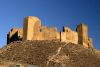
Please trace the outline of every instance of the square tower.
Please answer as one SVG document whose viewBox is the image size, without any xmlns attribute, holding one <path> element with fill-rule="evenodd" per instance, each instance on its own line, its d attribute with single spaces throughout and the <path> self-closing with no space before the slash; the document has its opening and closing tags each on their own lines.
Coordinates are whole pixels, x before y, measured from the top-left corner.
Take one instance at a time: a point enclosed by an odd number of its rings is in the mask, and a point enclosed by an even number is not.
<svg viewBox="0 0 100 67">
<path fill-rule="evenodd" d="M 78 43 L 84 45 L 82 46 L 88 47 L 88 28 L 86 24 L 79 24 L 77 27 L 76 31 L 78 32 Z"/>
<path fill-rule="evenodd" d="M 37 40 L 39 36 L 41 25 L 41 20 L 40 22 L 39 18 L 33 16 L 29 16 L 24 19 L 23 32 L 23 40 Z"/>
</svg>

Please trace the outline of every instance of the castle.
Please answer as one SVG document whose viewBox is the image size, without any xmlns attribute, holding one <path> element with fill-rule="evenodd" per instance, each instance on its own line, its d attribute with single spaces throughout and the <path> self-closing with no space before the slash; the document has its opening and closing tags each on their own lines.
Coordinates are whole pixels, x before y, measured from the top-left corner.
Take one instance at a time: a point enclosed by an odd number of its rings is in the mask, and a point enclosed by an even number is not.
<svg viewBox="0 0 100 67">
<path fill-rule="evenodd" d="M 69 42 L 77 44 L 80 44 L 84 46 L 85 47 L 89 48 L 93 48 L 92 42 L 92 38 L 89 38 L 88 35 L 88 28 L 86 24 L 79 24 L 76 29 L 76 31 L 74 31 L 67 27 L 63 27 L 63 31 L 62 32 L 58 32 L 56 27 L 53 27 L 49 28 L 45 26 L 42 26 L 41 23 L 40 19 L 36 17 L 32 16 L 29 16 L 25 18 L 24 17 L 24 21 L 23 28 L 12 28 L 11 30 L 7 35 L 7 44 L 8 44 L 14 41 L 25 40 L 60 40 L 62 42 Z"/>
</svg>

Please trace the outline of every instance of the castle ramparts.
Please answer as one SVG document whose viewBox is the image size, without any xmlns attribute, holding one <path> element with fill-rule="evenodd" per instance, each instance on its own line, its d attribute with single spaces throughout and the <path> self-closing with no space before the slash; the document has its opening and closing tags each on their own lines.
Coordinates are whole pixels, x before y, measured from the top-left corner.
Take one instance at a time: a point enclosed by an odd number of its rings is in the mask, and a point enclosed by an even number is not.
<svg viewBox="0 0 100 67">
<path fill-rule="evenodd" d="M 49 28 L 45 26 L 42 26 L 41 23 L 40 19 L 36 17 L 32 16 L 27 16 L 29 17 L 24 18 L 24 21 L 23 28 L 12 28 L 11 30 L 7 35 L 7 44 L 8 44 L 14 41 L 23 40 L 59 40 L 63 42 L 69 42 L 77 44 L 82 44 L 84 47 L 93 48 L 92 42 L 92 38 L 89 38 L 88 35 L 88 26 L 84 24 L 79 24 L 76 29 L 76 31 L 74 31 L 67 27 L 63 27 L 63 31 L 62 32 L 58 32 L 56 27 L 53 27 Z"/>
</svg>

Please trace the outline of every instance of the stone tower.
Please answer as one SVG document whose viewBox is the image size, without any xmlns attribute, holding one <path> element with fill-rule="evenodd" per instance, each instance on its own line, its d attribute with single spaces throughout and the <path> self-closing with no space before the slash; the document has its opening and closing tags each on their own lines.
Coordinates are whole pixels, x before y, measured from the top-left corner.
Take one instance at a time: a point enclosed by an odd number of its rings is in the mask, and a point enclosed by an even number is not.
<svg viewBox="0 0 100 67">
<path fill-rule="evenodd" d="M 76 31 L 78 32 L 78 43 L 84 45 L 82 46 L 88 47 L 88 28 L 86 24 L 79 24 L 77 27 Z"/>
<path fill-rule="evenodd" d="M 39 38 L 38 34 L 39 35 L 40 34 L 41 22 L 39 19 L 39 18 L 33 16 L 29 16 L 24 19 L 23 32 L 23 40 L 38 40 Z"/>
</svg>

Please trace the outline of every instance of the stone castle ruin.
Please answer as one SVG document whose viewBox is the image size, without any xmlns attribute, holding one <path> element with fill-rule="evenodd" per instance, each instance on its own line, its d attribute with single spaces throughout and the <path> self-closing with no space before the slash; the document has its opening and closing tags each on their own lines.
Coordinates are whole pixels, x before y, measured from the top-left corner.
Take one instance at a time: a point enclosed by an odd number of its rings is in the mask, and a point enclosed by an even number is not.
<svg viewBox="0 0 100 67">
<path fill-rule="evenodd" d="M 88 35 L 88 29 L 87 25 L 83 24 L 79 24 L 76 29 L 76 31 L 74 31 L 67 27 L 63 27 L 63 31 L 62 32 L 58 32 L 56 27 L 53 27 L 49 28 L 45 26 L 42 26 L 41 23 L 40 19 L 36 17 L 32 16 L 27 16 L 29 17 L 24 18 L 24 21 L 23 28 L 12 28 L 11 30 L 7 35 L 7 44 L 8 44 L 14 41 L 27 40 L 58 40 L 62 42 L 69 42 L 77 44 L 81 44 L 85 47 L 89 48 L 93 48 L 92 42 L 92 38 L 89 38 Z"/>
</svg>

